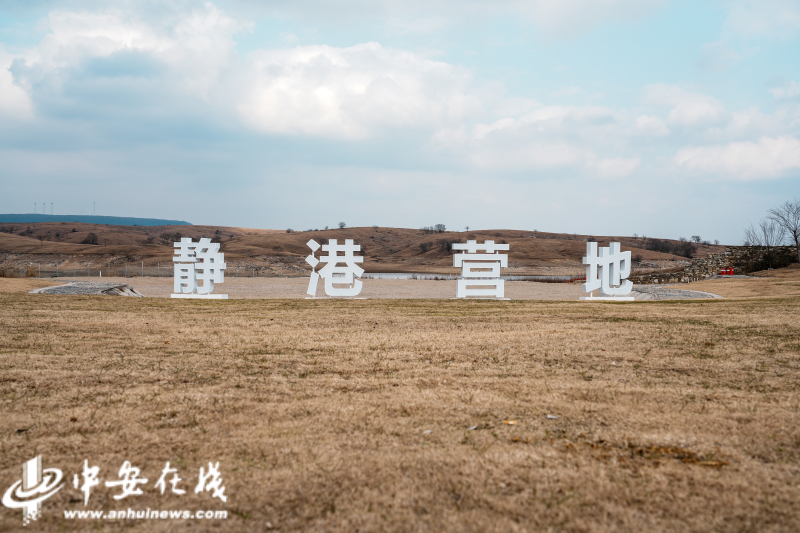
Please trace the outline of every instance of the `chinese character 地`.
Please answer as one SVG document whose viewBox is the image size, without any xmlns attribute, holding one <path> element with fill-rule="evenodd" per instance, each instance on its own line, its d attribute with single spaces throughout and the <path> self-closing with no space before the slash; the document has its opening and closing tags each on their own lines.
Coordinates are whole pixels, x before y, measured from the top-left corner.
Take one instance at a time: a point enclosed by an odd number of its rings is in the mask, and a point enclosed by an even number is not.
<svg viewBox="0 0 800 533">
<path fill-rule="evenodd" d="M 467 252 L 454 255 L 454 266 L 462 268 L 461 279 L 457 280 L 457 298 L 465 298 L 469 296 L 489 296 L 499 299 L 504 298 L 504 281 L 500 277 L 500 268 L 508 266 L 508 254 L 497 254 L 498 251 L 509 251 L 509 244 L 495 244 L 493 240 L 488 240 L 479 245 L 476 240 L 468 240 L 466 244 L 462 243 L 453 243 L 452 249 Z M 489 288 L 467 288 L 471 286 L 491 287 Z M 481 251 L 486 253 L 477 253 Z"/>
<path fill-rule="evenodd" d="M 358 295 L 361 291 L 363 283 L 353 278 L 360 277 L 365 271 L 355 263 L 363 263 L 363 256 L 354 256 L 355 252 L 361 251 L 360 245 L 355 245 L 352 239 L 345 239 L 344 244 L 338 244 L 337 239 L 330 239 L 328 244 L 321 245 L 322 250 L 330 253 L 326 256 L 321 256 L 318 260 L 314 255 L 320 246 L 317 242 L 312 239 L 306 244 L 312 249 L 312 253 L 305 259 L 312 267 L 312 272 L 307 293 L 312 297 L 316 296 L 318 282 L 320 277 L 325 280 L 325 293 L 330 297 L 353 297 Z M 320 262 L 327 263 L 317 273 L 315 269 Z M 342 284 L 348 287 L 335 287 Z M 344 266 L 337 265 L 344 262 Z M 344 255 L 339 255 L 340 251 Z"/>
<path fill-rule="evenodd" d="M 631 292 L 633 284 L 630 280 L 625 279 L 630 275 L 631 265 L 631 251 L 620 252 L 620 242 L 611 242 L 608 248 L 600 247 L 598 252 L 597 242 L 587 242 L 587 255 L 583 259 L 583 264 L 587 265 L 586 282 L 582 286 L 582 291 L 590 293 L 597 289 L 605 296 L 595 297 L 591 294 L 587 297 L 580 297 L 580 300 L 604 300 L 633 301 L 634 297 L 625 297 Z"/>
<path fill-rule="evenodd" d="M 226 266 L 223 253 L 219 252 L 220 244 L 211 242 L 210 238 L 202 238 L 196 243 L 190 238 L 182 238 L 180 242 L 175 242 L 174 246 L 177 250 L 172 262 L 176 263 L 174 269 L 174 291 L 173 298 L 204 298 L 227 299 L 227 294 L 211 294 L 214 289 L 214 283 L 223 283 Z M 201 286 L 197 282 L 202 282 Z"/>
</svg>

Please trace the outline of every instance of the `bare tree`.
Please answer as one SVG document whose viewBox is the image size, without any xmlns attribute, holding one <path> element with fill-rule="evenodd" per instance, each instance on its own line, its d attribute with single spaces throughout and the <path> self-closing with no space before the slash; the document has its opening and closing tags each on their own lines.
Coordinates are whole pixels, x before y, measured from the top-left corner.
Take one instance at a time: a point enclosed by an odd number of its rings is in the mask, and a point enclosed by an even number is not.
<svg viewBox="0 0 800 533">
<path fill-rule="evenodd" d="M 339 221 L 338 226 L 340 229 L 344 229 L 346 227 L 346 223 L 344 222 L 340 222 Z"/>
<path fill-rule="evenodd" d="M 693 235 L 691 238 L 692 241 L 699 244 L 702 240 L 700 236 L 698 235 Z"/>
<path fill-rule="evenodd" d="M 785 229 L 779 224 L 772 219 L 767 218 L 760 221 L 758 227 L 751 225 L 745 229 L 745 241 L 752 246 L 759 246 L 765 248 L 768 266 L 772 268 L 772 248 L 779 246 L 783 243 L 785 234 Z"/>
<path fill-rule="evenodd" d="M 441 233 L 443 233 L 446 229 L 446 228 L 445 224 L 435 224 L 434 228 L 436 232 Z"/>
<path fill-rule="evenodd" d="M 715 245 L 719 245 L 720 243 L 721 242 L 717 239 L 715 239 L 714 242 Z"/>
<path fill-rule="evenodd" d="M 798 261 L 800 263 L 800 198 L 793 201 L 787 201 L 779 207 L 768 210 L 769 218 L 781 227 L 795 244 Z"/>
</svg>

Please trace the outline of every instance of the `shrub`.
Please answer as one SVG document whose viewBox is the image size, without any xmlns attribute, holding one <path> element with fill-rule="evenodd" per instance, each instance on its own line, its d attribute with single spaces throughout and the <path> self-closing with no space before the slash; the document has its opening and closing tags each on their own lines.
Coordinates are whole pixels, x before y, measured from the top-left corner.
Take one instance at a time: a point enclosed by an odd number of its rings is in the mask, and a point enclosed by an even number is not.
<svg viewBox="0 0 800 533">
<path fill-rule="evenodd" d="M 648 250 L 691 258 L 696 251 L 696 246 L 682 237 L 677 244 L 666 240 L 654 239 L 655 238 L 646 240 L 645 248 Z"/>
<path fill-rule="evenodd" d="M 82 241 L 81 240 L 81 244 L 98 245 L 99 245 L 99 240 L 96 234 L 92 232 L 88 234 L 86 238 Z"/>
<path fill-rule="evenodd" d="M 461 241 L 459 240 L 442 239 L 436 243 L 439 248 L 444 251 L 448 253 L 452 252 L 452 245 Z"/>
<path fill-rule="evenodd" d="M 681 256 L 688 258 L 692 258 L 697 249 L 696 245 L 691 242 L 687 241 L 683 241 L 676 245 L 673 249 L 673 254 Z"/>
<path fill-rule="evenodd" d="M 164 244 L 171 244 L 175 242 L 179 242 L 181 240 L 182 236 L 181 232 L 177 232 L 172 234 L 168 233 L 163 233 L 159 235 L 160 238 Z"/>
</svg>

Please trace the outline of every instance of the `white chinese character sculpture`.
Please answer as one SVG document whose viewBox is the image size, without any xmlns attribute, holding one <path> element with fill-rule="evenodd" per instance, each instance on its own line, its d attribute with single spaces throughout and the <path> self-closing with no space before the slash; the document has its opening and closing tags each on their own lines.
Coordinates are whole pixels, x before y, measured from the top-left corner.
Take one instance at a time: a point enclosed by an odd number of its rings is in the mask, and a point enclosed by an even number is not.
<svg viewBox="0 0 800 533">
<path fill-rule="evenodd" d="M 509 251 L 509 244 L 496 244 L 491 240 L 486 241 L 482 244 L 477 244 L 477 240 L 468 240 L 466 244 L 458 243 L 453 243 L 452 248 L 456 250 L 463 250 L 468 252 L 454 255 L 454 266 L 462 268 L 461 274 L 462 279 L 457 280 L 457 298 L 465 298 L 469 296 L 492 296 L 497 299 L 504 299 L 504 281 L 500 277 L 500 267 L 508 267 L 508 255 L 496 253 L 501 250 Z M 468 289 L 467 286 L 487 286 L 493 288 L 483 289 Z M 477 253 L 480 249 L 486 252 L 481 254 Z"/>
<path fill-rule="evenodd" d="M 210 238 L 202 238 L 195 244 L 191 238 L 182 238 L 180 242 L 174 243 L 174 247 L 178 249 L 173 259 L 175 263 L 174 274 L 174 293 L 171 298 L 201 298 L 228 299 L 228 294 L 211 294 L 214 288 L 214 283 L 223 283 L 226 266 L 224 262 L 224 254 L 219 252 L 220 244 L 211 242 Z M 202 281 L 202 285 L 198 285 L 198 281 Z"/>
<path fill-rule="evenodd" d="M 360 251 L 360 245 L 355 245 L 352 239 L 346 239 L 344 244 L 338 244 L 336 239 L 330 239 L 328 244 L 321 247 L 323 251 L 329 252 L 329 256 L 321 256 L 318 261 L 314 255 L 320 246 L 313 238 L 306 244 L 312 249 L 312 253 L 305 259 L 312 267 L 312 274 L 307 292 L 311 297 L 315 297 L 319 278 L 322 277 L 325 281 L 325 293 L 330 297 L 353 297 L 358 295 L 361 291 L 363 283 L 359 280 L 354 280 L 354 277 L 361 277 L 364 270 L 354 263 L 362 263 L 364 258 L 360 256 L 355 256 L 354 252 Z M 318 272 L 314 271 L 319 262 L 328 263 Z M 334 285 L 344 284 L 348 287 L 335 287 Z M 345 263 L 345 266 L 337 266 L 338 263 Z M 344 255 L 337 255 L 341 251 Z"/>
<path fill-rule="evenodd" d="M 587 255 L 583 259 L 583 264 L 587 265 L 586 282 L 582 286 L 582 291 L 590 293 L 588 297 L 580 297 L 580 300 L 600 300 L 633 301 L 634 297 L 624 297 L 631 292 L 633 284 L 630 280 L 625 279 L 630 275 L 631 263 L 631 251 L 620 252 L 620 242 L 611 242 L 608 248 L 600 247 L 598 256 L 598 247 L 596 242 L 587 242 Z M 591 293 L 598 288 L 603 296 L 595 297 Z"/>
</svg>

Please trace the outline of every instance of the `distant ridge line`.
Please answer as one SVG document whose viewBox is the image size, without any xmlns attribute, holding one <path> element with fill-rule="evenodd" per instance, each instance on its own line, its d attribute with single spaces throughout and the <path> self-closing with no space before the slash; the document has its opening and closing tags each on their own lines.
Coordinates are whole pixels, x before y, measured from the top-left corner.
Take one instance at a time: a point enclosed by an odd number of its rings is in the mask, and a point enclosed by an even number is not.
<svg viewBox="0 0 800 533">
<path fill-rule="evenodd" d="M 134 226 L 132 225 L 145 226 L 184 225 L 193 225 L 185 221 L 163 219 L 109 216 L 83 215 L 59 215 L 37 214 L 0 214 L 0 223 L 27 223 L 50 222 L 73 222 L 111 225 Z"/>
</svg>

